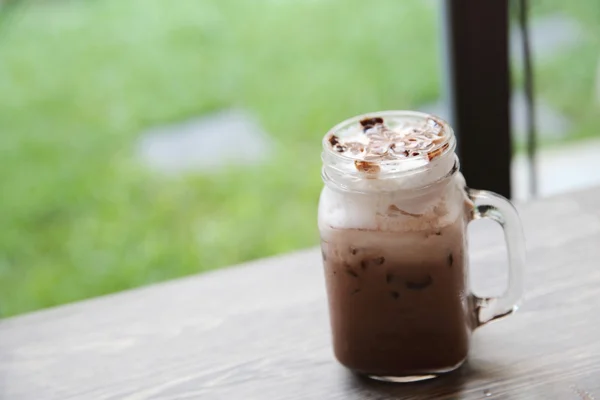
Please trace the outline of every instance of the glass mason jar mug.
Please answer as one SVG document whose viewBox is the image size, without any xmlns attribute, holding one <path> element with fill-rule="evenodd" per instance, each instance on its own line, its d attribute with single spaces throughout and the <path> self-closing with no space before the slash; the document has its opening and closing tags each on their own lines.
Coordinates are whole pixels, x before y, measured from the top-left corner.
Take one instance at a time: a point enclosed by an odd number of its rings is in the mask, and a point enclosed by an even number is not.
<svg viewBox="0 0 600 400">
<path fill-rule="evenodd" d="M 354 371 L 379 379 L 395 381 L 410 381 L 429 378 L 458 368 L 467 357 L 471 332 L 482 324 L 514 312 L 523 292 L 524 242 L 519 216 L 509 201 L 495 193 L 467 188 L 454 152 L 456 143 L 452 128 L 441 119 L 422 113 L 406 111 L 386 111 L 353 118 L 338 124 L 323 139 L 323 178 L 325 185 L 320 197 L 318 218 L 335 355 L 339 362 Z M 503 296 L 496 298 L 478 298 L 469 291 L 466 229 L 469 221 L 481 218 L 491 218 L 503 226 L 509 257 L 509 285 Z"/>
</svg>

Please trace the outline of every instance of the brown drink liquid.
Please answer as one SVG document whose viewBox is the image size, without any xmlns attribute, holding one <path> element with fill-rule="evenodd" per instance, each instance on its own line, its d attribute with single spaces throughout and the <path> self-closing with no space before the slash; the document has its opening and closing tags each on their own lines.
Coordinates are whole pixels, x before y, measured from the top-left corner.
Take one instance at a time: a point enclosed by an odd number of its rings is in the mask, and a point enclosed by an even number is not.
<svg viewBox="0 0 600 400">
<path fill-rule="evenodd" d="M 331 230 L 326 241 L 321 241 L 334 342 L 334 354 L 342 364 L 355 371 L 377 376 L 399 376 L 440 372 L 453 369 L 463 362 L 467 355 L 471 329 L 465 257 L 464 218 L 459 218 L 451 224 L 440 229 L 401 233 L 352 229 Z"/>
</svg>

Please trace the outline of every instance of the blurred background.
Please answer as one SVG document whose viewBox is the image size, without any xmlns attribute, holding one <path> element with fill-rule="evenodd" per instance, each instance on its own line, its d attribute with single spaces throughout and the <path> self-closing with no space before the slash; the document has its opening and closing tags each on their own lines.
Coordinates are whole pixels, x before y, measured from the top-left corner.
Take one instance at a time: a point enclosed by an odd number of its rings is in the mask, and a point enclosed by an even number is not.
<svg viewBox="0 0 600 400">
<path fill-rule="evenodd" d="M 448 107 L 443 99 L 444 53 L 439 0 L 370 1 L 346 0 L 177 0 L 0 0 L 0 315 L 7 316 L 209 270 L 318 244 L 316 209 L 320 187 L 320 139 L 337 122 L 362 112 L 389 109 L 419 109 L 447 116 Z M 532 0 L 529 20 L 536 94 L 535 109 L 539 146 L 536 160 L 539 197 L 600 183 L 600 2 L 596 0 Z M 510 31 L 512 73 L 515 84 L 512 99 L 513 155 L 513 198 L 528 200 L 525 149 L 526 111 L 519 32 L 513 20 Z"/>
</svg>

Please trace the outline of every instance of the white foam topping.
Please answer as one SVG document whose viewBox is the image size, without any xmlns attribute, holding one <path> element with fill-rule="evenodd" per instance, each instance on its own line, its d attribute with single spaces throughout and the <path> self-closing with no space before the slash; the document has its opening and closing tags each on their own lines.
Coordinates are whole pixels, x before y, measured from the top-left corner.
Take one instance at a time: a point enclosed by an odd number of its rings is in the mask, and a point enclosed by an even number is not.
<svg viewBox="0 0 600 400">
<path fill-rule="evenodd" d="M 325 187 L 321 195 L 319 207 L 319 227 L 322 232 L 329 229 L 353 229 L 376 230 L 396 232 L 419 231 L 435 231 L 453 223 L 464 212 L 465 196 L 463 191 L 464 179 L 459 171 L 450 181 L 416 197 L 407 197 L 401 193 L 387 193 L 373 194 L 341 192 Z"/>
<path fill-rule="evenodd" d="M 322 231 L 328 228 L 347 228 L 398 231 L 409 231 L 440 228 L 453 222 L 462 210 L 462 203 L 464 180 L 458 172 L 450 182 L 443 179 L 452 170 L 456 160 L 454 153 L 455 141 L 452 130 L 448 124 L 439 119 L 426 114 L 400 111 L 378 113 L 353 118 L 333 128 L 323 139 L 323 176 L 327 186 L 322 192 L 319 209 L 319 224 Z"/>
</svg>

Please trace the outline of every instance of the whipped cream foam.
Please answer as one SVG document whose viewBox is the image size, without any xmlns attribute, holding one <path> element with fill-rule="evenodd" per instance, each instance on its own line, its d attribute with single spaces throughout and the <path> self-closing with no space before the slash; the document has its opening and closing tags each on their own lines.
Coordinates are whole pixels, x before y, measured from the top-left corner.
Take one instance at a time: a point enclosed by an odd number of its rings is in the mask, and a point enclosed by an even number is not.
<svg viewBox="0 0 600 400">
<path fill-rule="evenodd" d="M 326 185 L 321 195 L 319 210 L 319 224 L 322 234 L 329 229 L 355 229 L 393 231 L 408 231 L 435 230 L 452 223 L 463 213 L 464 179 L 460 173 L 449 176 L 458 163 L 454 154 L 455 140 L 452 129 L 445 121 L 431 115 L 415 112 L 391 111 L 359 116 L 343 122 L 332 129 L 323 139 L 323 175 Z"/>
<path fill-rule="evenodd" d="M 414 197 L 407 197 L 403 192 L 393 193 L 346 193 L 333 190 L 326 186 L 320 196 L 318 221 L 322 236 L 327 238 L 329 229 L 352 229 L 397 232 L 423 231 L 434 232 L 453 223 L 464 215 L 466 209 L 473 208 L 463 189 L 465 182 L 463 176 L 458 171 L 449 181 Z"/>
</svg>

